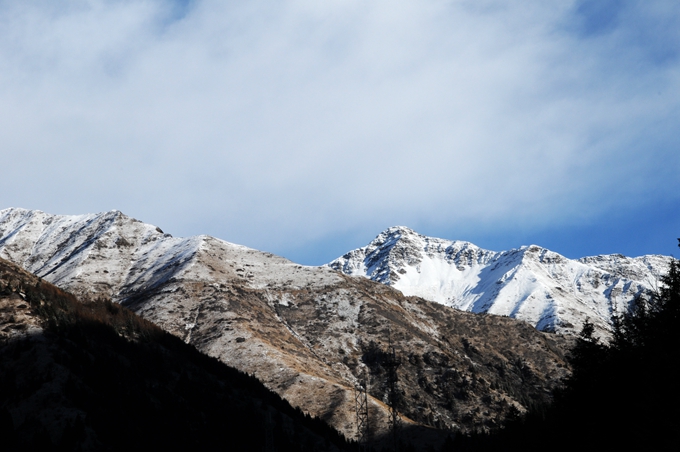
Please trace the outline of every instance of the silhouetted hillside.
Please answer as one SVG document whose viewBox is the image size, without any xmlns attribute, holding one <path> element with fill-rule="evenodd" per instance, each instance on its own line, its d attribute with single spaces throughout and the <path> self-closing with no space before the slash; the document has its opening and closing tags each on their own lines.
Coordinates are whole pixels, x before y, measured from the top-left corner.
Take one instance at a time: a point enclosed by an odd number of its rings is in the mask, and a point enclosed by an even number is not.
<svg viewBox="0 0 680 452">
<path fill-rule="evenodd" d="M 5 450 L 219 450 L 346 450 L 350 447 L 340 435 L 322 422 L 304 415 L 253 378 L 200 353 L 190 346 L 119 305 L 104 301 L 79 301 L 73 296 L 5 261 L 0 259 L 0 332 L 3 343 L 0 349 L 0 449 Z"/>
</svg>

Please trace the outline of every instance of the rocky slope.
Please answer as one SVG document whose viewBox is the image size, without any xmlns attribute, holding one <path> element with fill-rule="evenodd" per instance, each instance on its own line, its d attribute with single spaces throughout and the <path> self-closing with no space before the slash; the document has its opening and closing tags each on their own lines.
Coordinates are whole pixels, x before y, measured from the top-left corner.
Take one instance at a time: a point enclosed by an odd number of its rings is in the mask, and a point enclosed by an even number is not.
<svg viewBox="0 0 680 452">
<path fill-rule="evenodd" d="M 667 270 L 670 257 L 654 255 L 631 258 L 620 255 L 605 255 L 572 260 L 546 249 L 533 245 L 507 251 L 495 252 L 482 249 L 468 242 L 452 241 L 424 236 L 404 227 L 392 227 L 380 234 L 367 246 L 350 252 L 327 265 L 348 275 L 362 276 L 398 289 L 406 295 L 417 296 L 465 311 L 494 314 L 523 320 L 543 331 L 563 333 L 578 333 L 586 318 L 594 323 L 601 336 L 610 331 L 612 316 L 626 312 L 637 297 L 646 298 L 657 287 L 659 277 Z"/>
<path fill-rule="evenodd" d="M 126 306 L 209 355 L 253 375 L 296 406 L 329 422 L 349 437 L 356 436 L 354 388 L 360 375 L 369 374 L 371 426 L 376 436 L 385 431 L 387 418 L 385 372 L 380 359 L 390 340 L 402 362 L 399 372 L 403 425 L 413 427 L 412 437 L 431 434 L 431 430 L 414 428 L 421 425 L 468 430 L 495 428 L 507 418 L 549 398 L 549 392 L 568 372 L 564 358 L 567 339 L 537 331 L 528 324 L 499 316 L 473 315 L 415 297 L 407 297 L 391 287 L 362 278 L 349 277 L 330 268 L 301 266 L 282 258 L 206 236 L 176 239 L 151 226 L 130 218 L 117 211 L 81 216 L 56 216 L 37 211 L 7 209 L 0 212 L 0 255 L 52 282 L 85 298 L 107 297 Z"/>
</svg>

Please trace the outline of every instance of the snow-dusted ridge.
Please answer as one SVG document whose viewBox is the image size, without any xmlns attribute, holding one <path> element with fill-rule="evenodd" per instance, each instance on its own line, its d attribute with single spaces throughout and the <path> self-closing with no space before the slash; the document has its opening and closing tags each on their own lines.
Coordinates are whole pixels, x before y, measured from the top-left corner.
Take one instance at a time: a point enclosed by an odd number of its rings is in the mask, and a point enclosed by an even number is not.
<svg viewBox="0 0 680 452">
<path fill-rule="evenodd" d="M 610 328 L 612 316 L 626 311 L 636 297 L 644 297 L 657 288 L 659 278 L 666 270 L 670 257 L 654 255 L 631 258 L 620 255 L 595 256 L 572 260 L 546 249 L 533 245 L 500 252 L 485 250 L 470 243 L 423 236 L 406 227 L 393 227 L 384 231 L 365 247 L 349 252 L 326 266 L 349 275 L 365 277 L 393 287 L 410 296 L 417 296 L 465 311 L 496 314 L 527 321 L 540 330 L 567 333 L 578 332 L 585 319 L 590 319 L 603 332 Z M 0 210 L 0 256 L 18 264 L 35 274 L 78 294 L 109 294 L 115 301 L 124 302 L 128 297 L 148 293 L 189 271 L 193 281 L 214 282 L 215 275 L 205 264 L 209 255 L 218 258 L 223 277 L 236 278 L 251 288 L 319 286 L 338 280 L 328 269 L 301 266 L 283 258 L 207 236 L 176 238 L 164 233 L 160 228 L 131 218 L 116 210 L 96 214 L 76 215 L 52 215 L 40 211 L 11 208 Z"/>
<path fill-rule="evenodd" d="M 410 296 L 417 296 L 465 311 L 496 314 L 527 321 L 540 330 L 567 333 L 578 332 L 585 319 L 590 319 L 603 333 L 610 328 L 612 316 L 626 311 L 636 297 L 644 297 L 657 288 L 659 277 L 666 271 L 670 257 L 654 255 L 631 258 L 620 255 L 594 256 L 573 260 L 535 245 L 499 252 L 486 250 L 464 241 L 454 241 L 424 236 L 406 227 L 393 227 L 384 231 L 365 247 L 351 251 L 326 266 L 349 275 L 365 277 L 393 287 Z M 160 228 L 131 218 L 116 210 L 96 214 L 76 215 L 53 215 L 34 210 L 11 208 L 0 210 L 0 256 L 18 264 L 35 274 L 78 294 L 107 294 L 121 303 L 129 297 L 147 293 L 190 271 L 190 280 L 213 283 L 216 276 L 205 263 L 217 258 L 222 277 L 235 278 L 251 288 L 321 286 L 338 280 L 330 269 L 300 266 L 283 258 L 207 236 L 176 238 L 164 233 Z"/>
<path fill-rule="evenodd" d="M 354 276 L 363 276 L 391 286 L 410 296 L 417 296 L 466 311 L 507 316 L 529 322 L 539 330 L 566 333 L 578 332 L 585 320 L 589 319 L 603 332 L 610 330 L 612 316 L 627 311 L 637 297 L 645 297 L 657 288 L 659 278 L 667 269 L 670 257 L 653 255 L 631 258 L 620 255 L 596 256 L 573 260 L 536 245 L 500 252 L 485 250 L 465 241 L 454 241 L 424 236 L 406 227 L 399 226 L 387 229 L 366 246 L 352 251 L 328 264 L 332 268 Z"/>
<path fill-rule="evenodd" d="M 0 256 L 51 282 L 81 295 L 109 295 L 116 301 L 122 302 L 129 296 L 148 292 L 189 271 L 193 280 L 213 281 L 203 265 L 194 265 L 199 255 L 210 253 L 212 248 L 219 248 L 222 261 L 227 257 L 243 265 L 233 273 L 253 287 L 265 286 L 269 283 L 285 281 L 296 267 L 302 267 L 282 258 L 204 235 L 185 238 L 175 238 L 155 226 L 131 218 L 116 210 L 96 214 L 78 215 L 53 215 L 35 210 L 8 208 L 0 211 Z M 277 263 L 277 269 L 263 265 L 264 261 Z M 308 278 L 303 278 L 296 284 L 304 284 Z M 331 277 L 334 272 L 323 272 Z M 298 277 L 306 272 L 297 272 Z"/>
<path fill-rule="evenodd" d="M 100 293 L 106 288 L 114 294 L 156 284 L 185 267 L 199 248 L 202 239 L 198 237 L 183 239 L 164 234 L 159 228 L 130 218 L 116 210 L 97 214 L 77 215 L 53 215 L 38 211 L 12 208 L 0 210 L 0 256 L 21 265 L 29 271 L 54 283 L 69 288 L 75 288 L 77 281 L 87 279 L 93 286 L 93 292 Z"/>
</svg>

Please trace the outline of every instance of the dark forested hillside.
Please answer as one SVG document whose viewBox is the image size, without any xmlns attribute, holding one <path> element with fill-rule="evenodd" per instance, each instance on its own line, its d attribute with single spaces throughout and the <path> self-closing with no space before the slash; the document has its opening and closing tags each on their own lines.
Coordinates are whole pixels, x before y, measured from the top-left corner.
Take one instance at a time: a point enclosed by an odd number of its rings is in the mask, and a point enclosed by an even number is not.
<svg viewBox="0 0 680 452">
<path fill-rule="evenodd" d="M 6 261 L 0 260 L 0 423 L 0 450 L 193 450 L 334 450 L 350 448 L 341 436 L 321 421 L 305 416 L 253 378 L 202 354 L 180 340 L 118 305 L 103 301 L 81 301 Z"/>
<path fill-rule="evenodd" d="M 680 374 L 680 261 L 673 260 L 655 296 L 648 302 L 640 301 L 630 314 L 616 319 L 613 338 L 605 344 L 594 338 L 592 324 L 586 324 L 571 354 L 573 373 L 562 390 L 557 392 L 553 406 L 545 412 L 536 411 L 521 421 L 513 423 L 497 434 L 490 436 L 459 437 L 453 450 L 542 450 L 555 447 L 561 450 L 680 450 L 680 395 L 677 390 Z"/>
</svg>

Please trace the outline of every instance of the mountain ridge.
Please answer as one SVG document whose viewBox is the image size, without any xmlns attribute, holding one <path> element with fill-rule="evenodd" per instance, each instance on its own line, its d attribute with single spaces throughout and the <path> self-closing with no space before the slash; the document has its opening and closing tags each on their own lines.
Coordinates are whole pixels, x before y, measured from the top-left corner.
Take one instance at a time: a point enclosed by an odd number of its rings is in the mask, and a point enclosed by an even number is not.
<svg viewBox="0 0 680 452">
<path fill-rule="evenodd" d="M 573 334 L 578 333 L 586 318 L 593 322 L 601 335 L 607 335 L 611 328 L 613 316 L 627 312 L 638 298 L 647 299 L 657 287 L 658 278 L 665 270 L 671 258 L 667 256 L 651 255 L 629 258 L 619 254 L 592 256 L 576 259 L 569 259 L 545 248 L 534 245 L 498 252 L 483 249 L 469 242 L 442 239 L 424 236 L 407 227 L 398 226 L 386 229 L 367 245 L 349 252 L 325 265 L 347 274 L 364 277 L 394 287 L 409 296 L 417 296 L 465 311 L 502 315 L 526 321 L 543 331 Z"/>
</svg>

